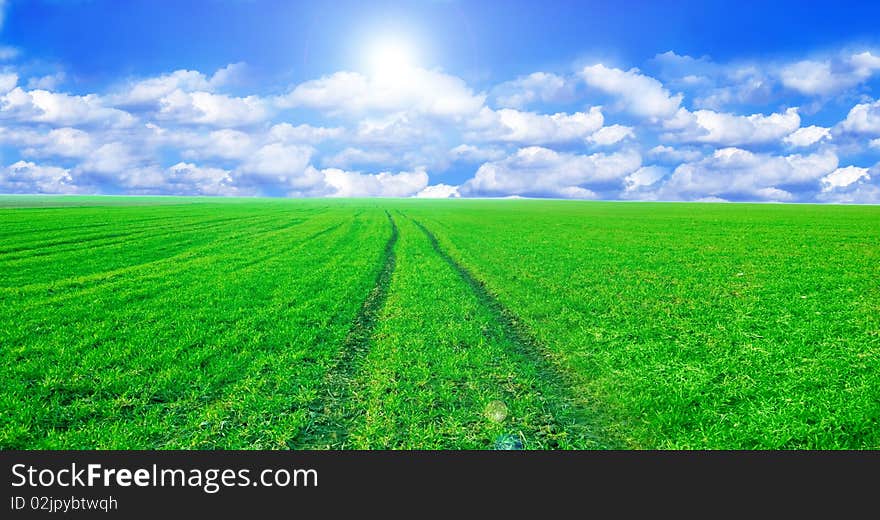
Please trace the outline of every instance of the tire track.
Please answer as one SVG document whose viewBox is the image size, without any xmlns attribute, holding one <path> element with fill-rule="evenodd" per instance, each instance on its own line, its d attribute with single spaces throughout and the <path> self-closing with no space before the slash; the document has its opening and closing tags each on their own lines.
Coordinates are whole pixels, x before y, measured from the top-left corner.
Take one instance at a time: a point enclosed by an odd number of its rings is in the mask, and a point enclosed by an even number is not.
<svg viewBox="0 0 880 520">
<path fill-rule="evenodd" d="M 538 392 L 545 412 L 541 432 L 555 434 L 564 431 L 591 449 L 613 449 L 622 447 L 622 443 L 614 438 L 601 426 L 603 422 L 598 415 L 588 408 L 582 397 L 578 396 L 574 390 L 575 386 L 572 378 L 547 357 L 545 350 L 531 335 L 519 318 L 492 294 L 483 282 L 473 276 L 470 271 L 448 254 L 442 247 L 434 234 L 418 221 L 409 217 L 412 222 L 426 235 L 436 253 L 463 279 L 501 327 L 502 333 L 513 346 L 518 357 L 531 364 L 550 392 Z"/>
<path fill-rule="evenodd" d="M 398 228 L 392 216 L 386 211 L 392 232 L 384 248 L 381 268 L 378 273 L 374 285 L 351 324 L 340 352 L 318 391 L 318 397 L 309 405 L 309 412 L 314 418 L 289 444 L 298 448 L 313 449 L 345 449 L 351 425 L 363 412 L 354 398 L 358 368 L 369 349 L 372 335 L 386 300 L 396 262 L 394 248 L 398 238 Z"/>
</svg>

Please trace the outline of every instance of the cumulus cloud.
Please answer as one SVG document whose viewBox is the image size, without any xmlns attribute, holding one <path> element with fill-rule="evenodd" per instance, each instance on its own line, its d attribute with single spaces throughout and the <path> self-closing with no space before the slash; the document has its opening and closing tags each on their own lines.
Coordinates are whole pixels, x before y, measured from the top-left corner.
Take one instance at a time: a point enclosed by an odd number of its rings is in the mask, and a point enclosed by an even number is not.
<svg viewBox="0 0 880 520">
<path fill-rule="evenodd" d="M 246 69 L 246 65 L 242 63 L 234 63 L 218 70 L 210 77 L 199 71 L 182 69 L 158 76 L 132 81 L 118 88 L 118 92 L 107 98 L 116 105 L 123 106 L 157 104 L 164 98 L 176 92 L 190 93 L 195 92 L 211 92 L 222 86 L 236 83 L 240 80 Z"/>
<path fill-rule="evenodd" d="M 684 147 L 676 148 L 664 145 L 658 145 L 648 150 L 648 156 L 653 159 L 663 162 L 671 163 L 692 162 L 702 158 L 703 154 L 700 150 L 692 148 Z"/>
<path fill-rule="evenodd" d="M 817 196 L 817 201 L 842 204 L 880 204 L 880 185 L 864 182 L 857 182 L 845 188 L 824 191 Z"/>
<path fill-rule="evenodd" d="M 46 134 L 44 139 L 38 139 L 34 147 L 26 148 L 25 153 L 30 155 L 68 157 L 74 158 L 87 156 L 93 150 L 93 141 L 90 135 L 86 132 L 75 128 L 66 127 L 51 130 Z"/>
<path fill-rule="evenodd" d="M 418 198 L 458 198 L 461 196 L 456 185 L 455 186 L 444 184 L 437 184 L 435 185 L 427 186 L 414 196 Z"/>
<path fill-rule="evenodd" d="M 846 204 L 880 204 L 880 186 L 878 182 L 880 178 L 880 162 L 871 169 L 852 166 L 841 168 L 823 178 L 822 190 L 816 197 L 818 201 Z"/>
<path fill-rule="evenodd" d="M 669 174 L 669 169 L 663 166 L 651 165 L 642 167 L 624 178 L 624 189 L 620 194 L 620 198 L 631 200 L 656 200 L 658 187 L 662 184 L 662 180 Z"/>
<path fill-rule="evenodd" d="M 336 115 L 361 114 L 365 112 L 392 112 L 411 111 L 441 117 L 458 117 L 478 112 L 483 106 L 486 96 L 482 94 L 476 94 L 459 78 L 437 71 L 413 68 L 400 77 L 390 78 L 379 76 L 368 76 L 355 72 L 341 72 L 299 84 L 288 94 L 277 98 L 276 103 L 282 108 L 305 107 L 320 109 Z"/>
<path fill-rule="evenodd" d="M 180 90 L 176 90 L 159 100 L 160 108 L 156 118 L 163 120 L 168 120 L 183 124 L 197 124 L 232 127 L 243 126 L 263 121 L 268 118 L 269 112 L 264 100 L 257 96 L 236 97 L 206 92 L 196 92 L 188 93 Z"/>
<path fill-rule="evenodd" d="M 385 172 L 377 174 L 366 174 L 335 169 L 322 170 L 325 182 L 332 190 L 326 195 L 334 197 L 411 197 L 421 192 L 428 186 L 428 175 L 424 169 L 419 169 L 409 172 L 400 172 L 396 174 Z"/>
<path fill-rule="evenodd" d="M 857 166 L 838 166 L 873 158 L 880 145 L 880 102 L 866 96 L 878 71 L 879 55 L 862 50 L 787 63 L 758 61 L 726 64 L 666 52 L 648 64 L 652 74 L 595 63 L 570 75 L 538 72 L 485 88 L 488 95 L 443 71 L 415 68 L 395 75 L 340 72 L 296 85 L 280 96 L 224 90 L 250 84 L 245 64 L 232 64 L 211 73 L 183 69 L 117 84 L 107 92 L 76 94 L 61 92 L 64 75 L 33 76 L 6 63 L 0 70 L 0 144 L 12 165 L 0 168 L 0 192 L 38 192 L 171 193 L 205 195 L 461 197 L 472 196 L 711 200 L 764 200 L 862 202 L 877 200 L 879 172 Z M 822 103 L 829 112 L 844 106 L 834 127 L 819 126 L 828 115 L 812 116 Z M 560 101 L 578 109 L 549 110 Z M 778 109 L 800 101 L 804 108 Z"/>
<path fill-rule="evenodd" d="M 642 187 L 650 186 L 655 184 L 663 178 L 669 171 L 665 168 L 660 166 L 653 165 L 649 166 L 644 166 L 624 178 L 624 182 L 626 191 L 633 191 Z"/>
<path fill-rule="evenodd" d="M 490 147 L 483 147 L 466 144 L 461 144 L 449 150 L 449 156 L 452 160 L 456 160 L 472 162 L 482 162 L 500 159 L 506 155 L 506 151 L 502 148 Z"/>
<path fill-rule="evenodd" d="M 791 89 L 807 95 L 827 95 L 839 92 L 863 83 L 880 70 L 880 56 L 876 56 L 868 51 L 847 56 L 821 60 L 802 60 L 782 67 L 779 73 L 782 84 Z"/>
<path fill-rule="evenodd" d="M 16 73 L 9 72 L 5 73 L 0 73 L 0 93 L 7 93 L 15 88 L 18 82 L 18 76 Z"/>
<path fill-rule="evenodd" d="M 117 105 L 123 106 L 130 105 L 139 105 L 157 103 L 163 98 L 177 91 L 186 92 L 211 90 L 209 79 L 201 72 L 189 70 L 178 70 L 171 73 L 137 81 L 125 86 L 121 92 L 110 97 L 111 101 Z"/>
<path fill-rule="evenodd" d="M 834 95 L 850 92 L 866 85 L 880 74 L 880 57 L 874 51 L 862 49 L 857 51 L 843 50 L 833 53 L 790 61 L 742 61 L 726 63 L 717 63 L 706 57 L 695 58 L 676 54 L 671 51 L 656 56 L 652 62 L 659 70 L 659 76 L 669 85 L 685 91 L 692 97 L 695 108 L 723 111 L 729 107 L 766 104 L 776 100 L 790 98 L 793 93 L 814 98 L 810 105 L 814 111 Z"/>
<path fill-rule="evenodd" d="M 855 105 L 849 112 L 846 118 L 839 125 L 840 130 L 848 133 L 859 134 L 863 134 L 880 135 L 880 99 L 872 103 L 863 103 Z"/>
<path fill-rule="evenodd" d="M 789 108 L 783 113 L 776 113 L 768 115 L 758 114 L 743 116 L 706 110 L 700 110 L 685 114 L 676 121 L 677 131 L 665 136 L 676 141 L 708 143 L 727 146 L 773 142 L 791 134 L 799 128 L 801 120 L 797 108 Z"/>
<path fill-rule="evenodd" d="M 91 174 L 95 174 L 99 177 L 104 178 L 110 178 L 117 173 L 134 170 L 140 165 L 141 160 L 136 151 L 126 144 L 121 142 L 111 142 L 102 145 L 88 154 L 83 162 L 78 166 L 77 170 Z"/>
<path fill-rule="evenodd" d="M 114 108 L 107 107 L 99 96 L 92 94 L 80 96 L 52 92 L 39 89 L 27 91 L 18 86 L 0 96 L 0 118 L 24 122 L 45 123 L 64 126 L 97 125 L 120 127 L 132 125 L 136 119 L 130 114 Z"/>
<path fill-rule="evenodd" d="M 459 191 L 464 195 L 490 196 L 505 195 L 514 195 L 586 198 L 592 198 L 596 195 L 593 190 L 608 186 L 621 185 L 624 177 L 641 167 L 641 157 L 636 151 L 623 151 L 610 154 L 597 153 L 590 155 L 581 155 L 557 152 L 546 148 L 534 146 L 520 149 L 512 155 L 499 161 L 488 162 L 480 166 L 474 177 L 463 184 Z"/>
<path fill-rule="evenodd" d="M 66 75 L 62 70 L 53 74 L 30 78 L 27 83 L 27 89 L 55 90 L 64 82 Z"/>
<path fill-rule="evenodd" d="M 658 55 L 651 61 L 660 68 L 660 77 L 669 84 L 692 94 L 694 107 L 721 111 L 729 105 L 761 104 L 770 98 L 774 89 L 774 81 L 771 71 L 750 63 L 719 64 L 713 61 L 707 56 L 697 58 L 668 51 Z"/>
<path fill-rule="evenodd" d="M 209 81 L 210 88 L 216 88 L 234 85 L 240 83 L 246 76 L 248 68 L 244 62 L 236 62 L 217 70 L 211 77 Z"/>
<path fill-rule="evenodd" d="M 838 168 L 821 179 L 822 185 L 822 191 L 831 191 L 840 188 L 845 188 L 862 179 L 870 180 L 870 176 L 868 172 L 868 168 L 864 168 L 853 166 L 846 166 L 848 167 Z"/>
<path fill-rule="evenodd" d="M 289 123 L 285 122 L 271 126 L 270 135 L 272 139 L 283 142 L 290 143 L 315 144 L 328 140 L 339 139 L 345 134 L 345 129 L 340 127 L 317 127 L 307 124 L 300 124 L 295 126 Z"/>
<path fill-rule="evenodd" d="M 767 154 L 758 154 L 738 148 L 724 148 L 717 151 L 711 156 L 696 162 L 683 164 L 677 167 L 662 188 L 662 198 L 695 200 L 706 197 L 717 197 L 728 200 L 746 200 L 751 199 L 783 201 L 796 199 L 792 188 L 805 185 L 817 187 L 820 179 L 838 168 L 838 157 L 830 151 L 807 155 L 776 156 Z"/>
<path fill-rule="evenodd" d="M 663 118 L 673 116 L 680 107 L 683 97 L 681 93 L 673 95 L 656 79 L 642 74 L 636 69 L 631 69 L 627 71 L 615 68 L 609 68 L 602 64 L 597 64 L 583 68 L 579 75 L 586 84 L 593 88 L 614 96 L 618 99 L 618 108 L 639 116 L 650 118 Z"/>
<path fill-rule="evenodd" d="M 435 139 L 439 139 L 439 130 L 432 124 L 421 119 L 417 115 L 404 112 L 400 112 L 377 117 L 365 117 L 358 122 L 351 141 L 364 145 L 396 147 L 417 145 Z"/>
<path fill-rule="evenodd" d="M 396 159 L 390 152 L 383 150 L 365 150 L 358 148 L 348 147 L 338 153 L 324 159 L 323 160 L 324 165 L 339 168 L 348 168 L 354 165 L 375 164 L 384 164 L 395 163 Z"/>
<path fill-rule="evenodd" d="M 804 147 L 812 145 L 822 140 L 832 140 L 830 128 L 822 127 L 812 125 L 807 127 L 801 128 L 795 131 L 783 139 L 784 142 L 792 146 L 799 147 Z"/>
<path fill-rule="evenodd" d="M 245 159 L 255 151 L 259 142 L 259 136 L 233 129 L 221 129 L 205 133 L 187 133 L 177 132 L 164 135 L 160 142 L 171 142 L 182 149 L 182 156 L 191 159 Z"/>
<path fill-rule="evenodd" d="M 207 195 L 211 196 L 226 195 L 248 195 L 252 192 L 247 192 L 234 185 L 234 181 L 231 176 L 231 172 L 219 168 L 201 167 L 191 163 L 180 162 L 168 168 L 164 176 L 161 189 L 184 195 Z"/>
<path fill-rule="evenodd" d="M 0 169 L 0 192 L 4 193 L 27 194 L 63 194 L 82 193 L 82 189 L 75 185 L 68 169 L 52 166 L 42 166 L 31 162 L 19 161 L 13 164 Z"/>
<path fill-rule="evenodd" d="M 284 183 L 302 174 L 310 163 L 314 150 L 311 146 L 287 145 L 279 143 L 273 143 L 262 147 L 249 156 L 241 165 L 240 170 L 251 176 L 259 177 L 269 180 L 279 180 Z"/>
<path fill-rule="evenodd" d="M 93 138 L 86 132 L 78 129 L 67 127 L 57 128 L 47 131 L 30 128 L 6 128 L 0 127 L 0 143 L 16 147 L 24 157 L 56 157 L 71 158 L 84 157 L 90 153 L 93 147 Z"/>
<path fill-rule="evenodd" d="M 493 91 L 497 104 L 502 107 L 520 109 L 526 106 L 537 102 L 548 103 L 564 101 L 574 97 L 574 86 L 572 82 L 561 76 L 555 74 L 542 72 L 536 72 L 512 81 L 501 83 Z"/>
<path fill-rule="evenodd" d="M 609 126 L 603 127 L 598 130 L 587 138 L 588 141 L 594 144 L 602 146 L 607 146 L 616 144 L 628 138 L 634 139 L 635 135 L 632 127 L 616 124 Z"/>
<path fill-rule="evenodd" d="M 510 109 L 493 110 L 486 108 L 482 110 L 478 117 L 471 121 L 471 125 L 475 130 L 468 135 L 473 139 L 478 140 L 511 142 L 522 144 L 538 144 L 559 143 L 585 139 L 603 126 L 604 118 L 600 107 L 593 107 L 587 112 L 577 112 L 572 114 L 560 113 L 549 115 L 526 112 Z"/>
</svg>

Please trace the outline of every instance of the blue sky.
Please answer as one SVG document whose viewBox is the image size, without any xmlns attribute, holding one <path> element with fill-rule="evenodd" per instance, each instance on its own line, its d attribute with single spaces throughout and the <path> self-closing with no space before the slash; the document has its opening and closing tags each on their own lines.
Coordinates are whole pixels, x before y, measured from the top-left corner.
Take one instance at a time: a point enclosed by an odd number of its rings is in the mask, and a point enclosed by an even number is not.
<svg viewBox="0 0 880 520">
<path fill-rule="evenodd" d="M 880 187 L 880 2 L 546 2 L 425 0 L 405 2 L 288 2 L 261 0 L 212 0 L 180 2 L 90 0 L 0 0 L 0 193 L 78 193 L 297 196 L 509 196 L 628 200 L 702 200 L 879 203 Z"/>
</svg>

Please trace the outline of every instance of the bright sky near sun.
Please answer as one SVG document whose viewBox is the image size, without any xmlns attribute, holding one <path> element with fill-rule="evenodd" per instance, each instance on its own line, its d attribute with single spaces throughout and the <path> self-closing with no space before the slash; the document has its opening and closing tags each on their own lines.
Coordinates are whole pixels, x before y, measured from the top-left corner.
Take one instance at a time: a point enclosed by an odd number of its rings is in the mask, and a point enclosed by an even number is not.
<svg viewBox="0 0 880 520">
<path fill-rule="evenodd" d="M 544 197 L 623 200 L 704 200 L 880 203 L 880 2 L 701 2 L 551 2 L 424 0 L 407 2 L 223 0 L 176 2 L 93 0 L 0 0 L 0 193 L 76 193 L 301 196 Z"/>
</svg>

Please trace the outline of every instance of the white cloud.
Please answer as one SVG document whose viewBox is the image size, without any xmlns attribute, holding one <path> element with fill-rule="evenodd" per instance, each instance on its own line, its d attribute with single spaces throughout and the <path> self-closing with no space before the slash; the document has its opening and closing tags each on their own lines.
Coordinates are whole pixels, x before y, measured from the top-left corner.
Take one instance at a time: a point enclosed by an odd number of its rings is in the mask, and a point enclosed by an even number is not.
<svg viewBox="0 0 880 520">
<path fill-rule="evenodd" d="M 374 76 L 342 72 L 300 84 L 281 97 L 222 91 L 225 86 L 249 84 L 246 66 L 234 63 L 211 74 L 182 70 L 129 82 L 110 92 L 81 95 L 57 92 L 62 75 L 20 78 L 11 64 L 0 68 L 0 144 L 24 160 L 0 170 L 6 191 L 211 194 L 294 196 L 537 196 L 591 198 L 718 200 L 876 201 L 878 172 L 854 166 L 838 168 L 838 153 L 846 164 L 860 163 L 880 148 L 880 102 L 865 96 L 880 68 L 880 56 L 870 52 L 840 53 L 830 58 L 805 60 L 813 67 L 795 87 L 782 85 L 782 70 L 802 63 L 758 62 L 725 64 L 665 52 L 654 60 L 664 83 L 637 70 L 593 65 L 570 77 L 538 72 L 486 89 L 499 109 L 485 105 L 486 96 L 453 75 L 415 68 L 404 74 Z M 822 105 L 830 113 L 848 99 L 860 100 L 835 128 L 799 125 Z M 745 113 L 736 106 L 786 106 L 792 99 L 804 101 L 795 91 L 816 97 L 797 107 L 772 113 Z M 604 97 L 608 108 L 631 113 L 607 127 L 600 101 Z M 550 113 L 538 108 L 561 101 L 578 104 L 581 111 Z M 471 179 L 457 186 L 441 173 L 459 174 L 462 168 L 476 169 Z M 605 153 L 577 152 L 601 146 L 615 146 Z M 679 91 L 686 92 L 692 104 L 685 107 Z M 785 155 L 798 148 L 816 152 Z M 693 107 L 734 107 L 723 111 Z M 810 85 L 827 79 L 833 86 Z M 827 96 L 844 91 L 833 103 Z"/>
<path fill-rule="evenodd" d="M 487 108 L 480 113 L 479 117 L 471 121 L 471 125 L 475 130 L 467 136 L 473 139 L 480 140 L 511 142 L 528 145 L 534 144 L 561 143 L 585 139 L 602 126 L 604 119 L 600 107 L 593 107 L 587 112 L 577 112 L 572 114 L 562 113 L 547 115 L 508 109 L 494 111 Z"/>
<path fill-rule="evenodd" d="M 839 92 L 863 83 L 880 70 L 880 56 L 875 56 L 870 52 L 866 51 L 858 54 L 817 61 L 818 60 L 803 60 L 784 66 L 780 69 L 779 74 L 782 84 L 791 89 L 807 95 L 827 95 Z"/>
<path fill-rule="evenodd" d="M 509 108 L 521 108 L 536 102 L 555 102 L 562 101 L 572 98 L 574 91 L 574 85 L 565 78 L 551 73 L 536 72 L 499 85 L 494 89 L 495 99 L 499 106 Z"/>
<path fill-rule="evenodd" d="M 832 138 L 829 128 L 812 125 L 804 128 L 800 128 L 783 139 L 784 142 L 795 147 L 804 147 L 812 145 L 824 139 L 831 140 Z"/>
<path fill-rule="evenodd" d="M 26 122 L 46 123 L 65 126 L 95 125 L 119 127 L 130 126 L 135 120 L 131 114 L 117 109 L 104 106 L 102 99 L 96 95 L 77 96 L 37 89 L 37 90 L 26 91 L 18 86 L 0 97 L 0 116 Z"/>
<path fill-rule="evenodd" d="M 48 156 L 70 157 L 74 158 L 87 156 L 92 151 L 93 145 L 92 137 L 86 132 L 73 128 L 66 127 L 50 130 L 38 145 L 37 149 L 31 149 L 27 150 L 31 154 L 41 156 L 50 155 Z"/>
<path fill-rule="evenodd" d="M 79 193 L 83 191 L 75 185 L 68 169 L 51 166 L 42 166 L 31 162 L 19 161 L 0 170 L 0 193 L 26 194 L 30 193 L 53 194 L 64 194 Z"/>
<path fill-rule="evenodd" d="M 693 84 L 708 82 L 721 71 L 722 67 L 716 64 L 707 56 L 697 58 L 687 55 L 680 55 L 672 50 L 656 54 L 651 61 L 660 68 L 659 77 L 673 82 L 677 81 Z"/>
<path fill-rule="evenodd" d="M 445 184 L 439 184 L 426 187 L 414 196 L 420 198 L 458 198 L 461 196 L 457 188 L 459 187 Z"/>
<path fill-rule="evenodd" d="M 187 93 L 200 92 L 211 92 L 222 86 L 233 84 L 240 81 L 246 70 L 246 65 L 242 63 L 233 63 L 216 71 L 210 78 L 198 71 L 182 69 L 166 74 L 131 82 L 121 87 L 119 92 L 109 97 L 114 104 L 122 106 L 157 104 L 164 98 L 178 91 Z"/>
<path fill-rule="evenodd" d="M 669 91 L 656 79 L 642 74 L 636 68 L 625 71 L 620 69 L 607 67 L 601 64 L 585 67 L 579 75 L 589 86 L 616 97 L 619 101 L 618 108 L 627 111 L 636 115 L 651 118 L 663 118 L 673 116 L 680 106 L 683 98 L 682 94 L 671 95 Z"/>
<path fill-rule="evenodd" d="M 390 152 L 383 150 L 365 150 L 358 148 L 348 147 L 338 153 L 323 159 L 322 163 L 326 166 L 330 166 L 338 168 L 348 168 L 353 165 L 376 164 L 386 164 L 398 162 L 397 160 Z"/>
<path fill-rule="evenodd" d="M 694 107 L 721 111 L 724 107 L 734 104 L 763 104 L 771 97 L 775 82 L 771 73 L 764 67 L 749 63 L 717 64 L 708 57 L 695 58 L 686 55 L 682 56 L 670 51 L 656 56 L 653 62 L 660 67 L 660 75 L 669 85 L 683 89 L 694 94 Z"/>
<path fill-rule="evenodd" d="M 589 189 L 578 186 L 566 186 L 557 190 L 557 191 L 554 195 L 562 198 L 590 200 L 599 198 L 599 195 L 595 192 Z"/>
<path fill-rule="evenodd" d="M 712 156 L 699 161 L 678 166 L 661 190 L 663 198 L 680 199 L 696 199 L 709 196 L 731 199 L 791 200 L 793 195 L 783 187 L 799 185 L 817 185 L 819 180 L 835 170 L 838 165 L 838 157 L 829 151 L 808 155 L 777 156 L 766 154 L 757 154 L 737 148 L 725 148 L 716 151 Z"/>
<path fill-rule="evenodd" d="M 159 100 L 160 109 L 157 115 L 159 119 L 172 121 L 182 124 L 199 124 L 228 127 L 246 126 L 266 120 L 269 116 L 269 112 L 265 102 L 259 96 L 234 97 L 206 92 L 196 92 L 188 93 L 181 90 L 176 90 Z"/>
<path fill-rule="evenodd" d="M 727 67 L 719 80 L 723 85 L 710 88 L 694 100 L 694 105 L 698 107 L 718 110 L 729 105 L 763 104 L 770 100 L 774 91 L 775 81 L 769 76 L 769 72 L 754 66 L 747 65 Z"/>
<path fill-rule="evenodd" d="M 247 65 L 242 62 L 230 64 L 223 68 L 217 70 L 212 76 L 208 82 L 211 88 L 217 88 L 225 86 L 234 85 L 240 82 L 245 78 L 247 70 Z"/>
<path fill-rule="evenodd" d="M 15 88 L 18 82 L 18 75 L 14 73 L 0 73 L 0 93 L 7 93 Z"/>
<path fill-rule="evenodd" d="M 66 74 L 62 71 L 56 72 L 58 73 L 37 77 L 33 77 L 28 80 L 27 87 L 29 89 L 55 90 L 65 80 Z"/>
<path fill-rule="evenodd" d="M 784 85 L 805 94 L 825 94 L 844 87 L 855 85 L 859 80 L 842 75 L 834 76 L 830 62 L 821 62 L 805 60 L 784 67 L 781 71 L 781 80 Z"/>
<path fill-rule="evenodd" d="M 603 127 L 598 130 L 586 139 L 595 145 L 606 146 L 616 144 L 627 138 L 635 139 L 635 135 L 632 127 L 617 124 L 609 126 Z"/>
<path fill-rule="evenodd" d="M 211 90 L 210 81 L 203 73 L 191 70 L 178 70 L 171 73 L 141 80 L 125 86 L 122 92 L 110 98 L 115 104 L 124 106 L 157 103 L 164 97 L 169 95 L 176 91 L 188 92 Z"/>
<path fill-rule="evenodd" d="M 215 158 L 224 159 L 245 159 L 255 151 L 259 137 L 242 131 L 230 129 L 222 129 L 203 134 L 187 134 L 175 133 L 167 136 L 166 142 L 177 140 L 177 146 L 187 146 L 182 152 L 183 157 L 193 159 Z"/>
<path fill-rule="evenodd" d="M 677 162 L 692 162 L 702 158 L 703 154 L 699 150 L 691 148 L 675 148 L 663 145 L 657 145 L 648 151 L 649 157 L 662 161 L 674 163 Z"/>
<path fill-rule="evenodd" d="M 364 145 L 396 147 L 411 146 L 437 139 L 439 138 L 439 133 L 432 123 L 419 118 L 417 114 L 412 114 L 405 112 L 398 112 L 379 117 L 366 117 L 359 121 L 352 140 L 357 143 Z"/>
<path fill-rule="evenodd" d="M 578 155 L 558 152 L 537 146 L 520 149 L 514 154 L 504 159 L 483 164 L 472 179 L 463 184 L 460 190 L 463 195 L 522 195 L 570 197 L 577 194 L 591 199 L 592 188 L 610 184 L 622 184 L 624 177 L 641 167 L 640 155 L 633 151 L 623 151 L 611 154 Z"/>
<path fill-rule="evenodd" d="M 853 166 L 846 166 L 848 167 L 839 168 L 825 176 L 821 179 L 822 185 L 822 191 L 831 191 L 838 188 L 845 188 L 862 179 L 870 180 L 869 169 Z"/>
<path fill-rule="evenodd" d="M 181 162 L 168 168 L 165 175 L 163 188 L 168 191 L 185 195 L 245 195 L 250 193 L 244 192 L 235 186 L 229 171 L 220 168 L 200 167 L 194 164 Z"/>
<path fill-rule="evenodd" d="M 844 204 L 880 204 L 880 186 L 862 181 L 854 183 L 846 188 L 820 192 L 817 196 L 817 201 Z"/>
<path fill-rule="evenodd" d="M 666 138 L 687 142 L 702 142 L 727 146 L 763 143 L 777 141 L 799 129 L 801 119 L 796 108 L 789 108 L 783 113 L 776 113 L 768 115 L 758 114 L 743 116 L 727 113 L 721 113 L 709 110 L 700 110 L 690 113 L 686 125 L 676 132 L 666 134 Z M 677 126 L 680 122 L 681 118 L 675 122 Z"/>
<path fill-rule="evenodd" d="M 482 147 L 466 144 L 461 144 L 449 150 L 449 155 L 452 160 L 457 160 L 471 162 L 482 162 L 500 159 L 506 155 L 506 151 L 500 148 L 488 147 Z"/>
<path fill-rule="evenodd" d="M 22 156 L 29 157 L 45 157 L 49 156 L 75 158 L 88 156 L 93 147 L 93 139 L 88 133 L 78 129 L 66 127 L 52 129 L 47 132 L 25 127 L 14 127 L 6 128 L 0 127 L 0 143 L 16 147 L 20 151 Z"/>
<path fill-rule="evenodd" d="M 668 173 L 668 169 L 658 166 L 653 165 L 651 166 L 644 166 L 624 178 L 625 191 L 634 191 L 640 188 L 654 185 L 664 177 Z"/>
<path fill-rule="evenodd" d="M 240 167 L 241 171 L 249 175 L 269 180 L 279 180 L 283 183 L 302 175 L 309 163 L 314 152 L 313 148 L 308 146 L 290 145 L 274 143 L 262 147 L 244 161 Z"/>
<path fill-rule="evenodd" d="M 285 122 L 273 125 L 270 130 L 270 137 L 274 140 L 287 143 L 316 144 L 327 140 L 338 139 L 344 135 L 346 129 L 338 127 L 317 127 L 306 124 L 302 124 L 295 126 Z"/>
<path fill-rule="evenodd" d="M 855 105 L 849 112 L 845 120 L 840 123 L 840 128 L 845 132 L 857 134 L 867 134 L 880 135 L 880 99 L 872 103 L 863 103 Z"/>
<path fill-rule="evenodd" d="M 129 170 L 134 170 L 139 166 L 140 160 L 136 153 L 131 149 L 129 145 L 119 142 L 112 142 L 102 145 L 88 155 L 76 170 L 93 174 L 99 174 L 102 178 L 106 178 L 115 174 Z"/>
<path fill-rule="evenodd" d="M 350 172 L 337 169 L 327 169 L 323 171 L 325 183 L 333 189 L 328 195 L 335 197 L 410 197 L 419 193 L 427 187 L 429 178 L 424 169 L 417 169 L 411 172 L 402 172 L 395 174 L 384 172 L 377 174 L 365 174 L 357 172 Z"/>
<path fill-rule="evenodd" d="M 277 99 L 278 105 L 284 108 L 305 107 L 321 109 L 331 114 L 349 116 L 373 111 L 384 112 L 410 111 L 441 117 L 457 117 L 475 113 L 484 105 L 485 94 L 476 94 L 459 78 L 436 71 L 414 68 L 399 77 L 367 76 L 354 72 L 340 72 L 315 80 L 304 82 L 297 86 L 288 94 Z"/>
</svg>

